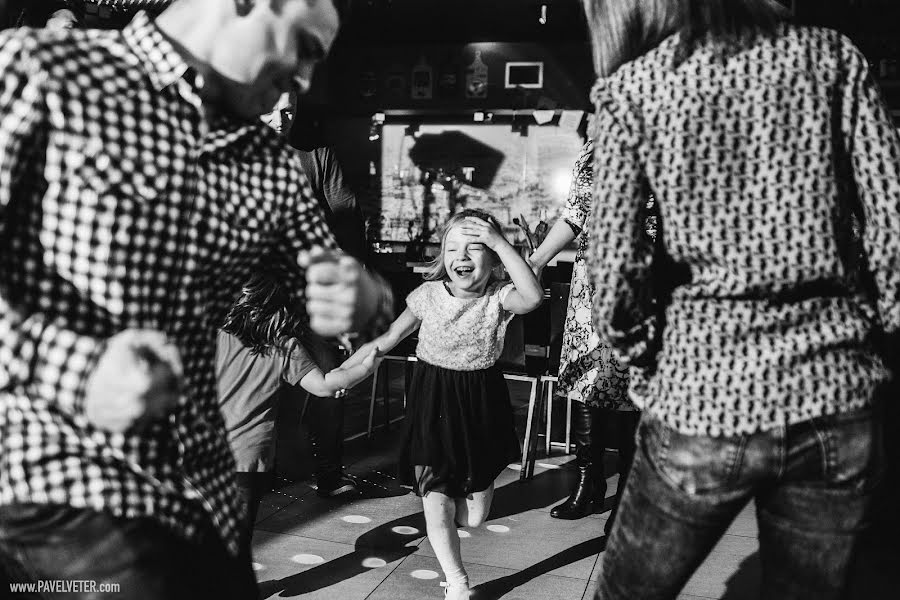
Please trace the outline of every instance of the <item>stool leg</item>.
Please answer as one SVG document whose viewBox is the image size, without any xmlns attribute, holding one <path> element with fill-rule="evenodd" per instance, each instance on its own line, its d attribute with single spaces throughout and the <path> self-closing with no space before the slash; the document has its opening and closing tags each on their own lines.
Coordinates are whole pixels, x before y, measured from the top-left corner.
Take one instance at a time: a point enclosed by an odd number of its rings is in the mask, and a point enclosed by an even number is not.
<svg viewBox="0 0 900 600">
<path fill-rule="evenodd" d="M 552 416 L 552 411 L 553 405 L 550 387 L 547 382 L 543 382 L 541 391 L 542 395 L 546 392 L 545 402 L 547 403 L 546 410 L 545 446 L 546 451 L 545 455 L 548 459 L 551 454 L 551 438 Z"/>
<path fill-rule="evenodd" d="M 566 452 L 567 454 L 571 454 L 571 427 L 572 405 L 573 400 L 567 396 L 566 399 L 566 432 L 565 436 Z"/>
<path fill-rule="evenodd" d="M 533 432 L 529 449 L 528 478 L 532 478 L 534 474 L 538 442 L 537 428 L 539 424 L 543 410 L 542 401 L 543 403 L 543 395 L 538 394 L 537 388 L 538 384 L 537 379 L 534 379 L 531 384 L 531 391 L 530 398 L 534 398 L 535 404 L 534 416 L 535 420 Z"/>
<path fill-rule="evenodd" d="M 390 411 L 389 407 L 390 389 L 391 382 L 389 372 L 386 364 L 385 366 L 385 371 L 383 379 L 383 402 L 384 424 L 385 430 L 386 432 L 390 430 Z"/>
<path fill-rule="evenodd" d="M 526 427 L 523 448 L 522 461 L 520 469 L 520 480 L 524 480 L 528 478 L 533 474 L 534 462 L 534 455 L 532 449 L 536 444 L 535 412 L 540 409 L 536 407 L 537 401 L 536 386 L 532 384 L 532 390 L 529 399 L 529 403 L 526 421 Z"/>
<path fill-rule="evenodd" d="M 379 370 L 380 372 L 380 367 L 374 371 L 373 376 L 368 419 L 367 436 L 368 440 L 372 438 L 373 428 L 373 420 L 375 407 Z"/>
</svg>

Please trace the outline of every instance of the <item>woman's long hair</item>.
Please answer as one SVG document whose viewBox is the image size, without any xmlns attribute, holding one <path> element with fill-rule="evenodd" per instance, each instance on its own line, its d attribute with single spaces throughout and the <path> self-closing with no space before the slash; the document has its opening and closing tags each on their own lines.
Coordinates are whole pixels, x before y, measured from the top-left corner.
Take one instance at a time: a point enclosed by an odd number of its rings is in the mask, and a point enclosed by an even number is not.
<svg viewBox="0 0 900 600">
<path fill-rule="evenodd" d="M 269 354 L 272 349 L 279 347 L 288 338 L 302 336 L 304 329 L 302 319 L 292 307 L 293 302 L 288 292 L 272 274 L 264 271 L 255 274 L 244 284 L 241 295 L 232 307 L 226 317 L 222 329 L 238 338 L 242 344 L 254 354 Z"/>
<path fill-rule="evenodd" d="M 451 229 L 462 222 L 468 217 L 475 217 L 485 221 L 498 232 L 503 236 L 502 227 L 495 217 L 489 213 L 485 211 L 477 209 L 466 209 L 453 215 L 444 225 L 441 230 L 441 240 L 439 253 L 427 266 L 427 270 L 423 278 L 428 281 L 441 281 L 447 279 L 448 276 L 444 262 L 444 255 L 446 247 L 446 238 Z M 500 264 L 500 259 L 492 250 L 485 248 L 486 252 L 490 253 L 496 265 Z"/>
<path fill-rule="evenodd" d="M 688 56 L 697 41 L 708 36 L 720 41 L 732 44 L 761 33 L 770 33 L 786 17 L 786 9 L 775 0 L 583 0 L 593 51 L 595 69 L 599 77 L 609 76 L 624 64 L 637 58 L 659 45 L 665 38 L 677 32 L 682 34 L 680 53 L 681 58 Z"/>
</svg>

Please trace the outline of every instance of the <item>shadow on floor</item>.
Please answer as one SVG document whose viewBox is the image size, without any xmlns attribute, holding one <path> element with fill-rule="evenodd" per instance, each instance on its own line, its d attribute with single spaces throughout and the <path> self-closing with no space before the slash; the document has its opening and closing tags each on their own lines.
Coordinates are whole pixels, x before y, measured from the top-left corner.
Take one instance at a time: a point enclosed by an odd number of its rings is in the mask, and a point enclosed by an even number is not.
<svg viewBox="0 0 900 600">
<path fill-rule="evenodd" d="M 411 541 L 409 536 L 393 532 L 396 527 L 413 527 L 424 534 L 425 530 L 424 513 L 418 512 L 385 523 L 366 532 L 355 541 L 355 550 L 349 554 L 286 578 L 261 582 L 259 586 L 263 599 L 279 593 L 281 597 L 293 597 L 331 586 L 370 570 L 362 564 L 366 559 L 379 558 L 388 563 L 404 558 L 415 552 L 422 540 L 421 536 Z M 531 510 L 544 508 L 566 494 L 571 476 L 560 468 L 537 474 L 532 480 L 524 483 L 517 481 L 497 488 L 489 519 L 498 519 Z M 596 538 L 582 543 L 515 574 L 481 586 L 485 593 L 515 588 L 533 578 L 602 551 L 605 538 Z"/>
<path fill-rule="evenodd" d="M 759 596 L 761 573 L 760 553 L 756 552 L 749 556 L 739 565 L 738 569 L 726 582 L 726 588 L 721 600 L 756 600 Z"/>
<path fill-rule="evenodd" d="M 472 588 L 475 592 L 474 600 L 495 600 L 500 598 L 531 580 L 567 565 L 602 552 L 605 548 L 607 538 L 602 536 L 585 541 L 513 574 L 493 580 Z"/>
</svg>

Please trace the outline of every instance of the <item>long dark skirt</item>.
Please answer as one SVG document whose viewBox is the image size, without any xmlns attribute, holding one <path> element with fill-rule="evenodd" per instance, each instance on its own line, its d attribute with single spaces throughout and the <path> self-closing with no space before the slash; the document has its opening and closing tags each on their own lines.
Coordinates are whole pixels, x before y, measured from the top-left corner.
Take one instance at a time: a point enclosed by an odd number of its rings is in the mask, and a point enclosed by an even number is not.
<svg viewBox="0 0 900 600">
<path fill-rule="evenodd" d="M 452 497 L 464 497 L 469 494 L 487 489 L 509 463 L 518 460 L 521 454 L 519 441 L 515 429 L 507 385 L 500 370 L 495 367 L 473 371 L 458 371 L 441 368 L 419 360 L 414 366 L 410 384 L 406 435 L 401 451 L 401 465 L 414 468 L 416 490 L 421 496 L 430 491 L 437 491 Z"/>
</svg>

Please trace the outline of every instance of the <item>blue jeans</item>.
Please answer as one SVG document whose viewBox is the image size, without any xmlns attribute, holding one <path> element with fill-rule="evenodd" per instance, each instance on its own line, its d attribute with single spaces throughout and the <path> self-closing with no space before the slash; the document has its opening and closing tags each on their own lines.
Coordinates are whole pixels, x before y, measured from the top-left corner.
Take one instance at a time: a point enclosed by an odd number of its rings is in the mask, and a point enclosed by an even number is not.
<svg viewBox="0 0 900 600">
<path fill-rule="evenodd" d="M 259 594 L 249 556 L 233 557 L 229 555 L 219 534 L 210 526 L 201 535 L 199 540 L 189 542 L 150 519 L 123 519 L 105 513 L 57 505 L 24 504 L 0 507 L 0 566 L 7 572 L 0 578 L 22 583 L 35 583 L 39 580 L 91 580 L 97 583 L 97 591 L 87 589 L 77 593 L 34 595 L 21 594 L 22 598 L 66 598 L 74 600 L 102 600 L 106 598 L 127 598 L 131 600 L 186 600 L 200 598 L 239 600 L 256 600 Z M 99 584 L 119 584 L 119 594 L 99 592 Z M 0 591 L 0 597 L 5 597 L 7 589 Z"/>
<path fill-rule="evenodd" d="M 842 594 L 856 539 L 867 523 L 868 508 L 882 470 L 881 423 L 869 409 L 864 411 L 818 418 L 789 427 L 750 435 L 719 438 L 683 435 L 650 418 L 643 419 L 638 431 L 636 456 L 603 558 L 601 580 L 597 597 L 603 600 L 633 599 L 650 600 L 675 598 L 738 514 L 752 498 L 756 501 L 762 574 L 761 597 L 781 600 L 838 598 Z"/>
</svg>

